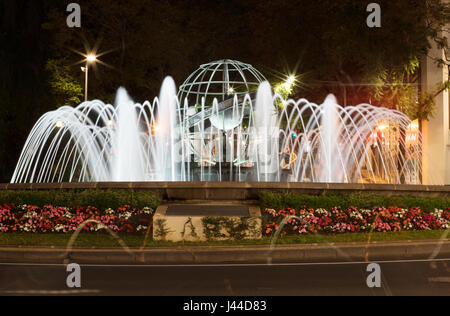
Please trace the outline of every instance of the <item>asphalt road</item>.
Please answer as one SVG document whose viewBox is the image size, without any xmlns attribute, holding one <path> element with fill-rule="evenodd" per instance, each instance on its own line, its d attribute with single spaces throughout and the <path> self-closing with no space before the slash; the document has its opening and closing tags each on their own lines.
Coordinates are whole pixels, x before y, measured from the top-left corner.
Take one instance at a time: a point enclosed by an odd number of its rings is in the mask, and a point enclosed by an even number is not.
<svg viewBox="0 0 450 316">
<path fill-rule="evenodd" d="M 379 262 L 382 274 L 382 287 L 373 289 L 367 287 L 366 280 L 370 272 L 366 272 L 367 263 L 317 263 L 313 264 L 257 265 L 247 264 L 243 265 L 147 266 L 129 266 L 81 265 L 81 289 L 69 289 L 66 285 L 66 279 L 69 274 L 65 265 L 0 264 L 0 295 L 141 295 L 222 296 L 235 295 L 239 296 L 316 295 L 368 295 L 372 296 L 393 295 L 450 295 L 450 259 L 432 261 L 397 261 Z"/>
</svg>

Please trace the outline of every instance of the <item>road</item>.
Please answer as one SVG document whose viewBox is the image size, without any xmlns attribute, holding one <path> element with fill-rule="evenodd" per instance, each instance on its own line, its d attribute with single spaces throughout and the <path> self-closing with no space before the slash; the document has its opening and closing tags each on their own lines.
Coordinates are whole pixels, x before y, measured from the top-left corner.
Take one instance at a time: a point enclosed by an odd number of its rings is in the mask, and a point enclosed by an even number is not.
<svg viewBox="0 0 450 316">
<path fill-rule="evenodd" d="M 318 295 L 368 295 L 372 296 L 397 295 L 450 295 L 450 259 L 437 259 L 433 261 L 427 260 L 393 261 L 379 262 L 382 274 L 382 288 L 370 289 L 365 282 L 370 272 L 366 272 L 367 263 L 359 262 L 337 263 L 276 264 L 272 265 L 256 264 L 228 265 L 175 265 L 131 266 L 81 265 L 81 289 L 67 289 L 66 279 L 69 274 L 65 265 L 11 264 L 0 264 L 0 295 L 139 295 L 222 296 L 235 295 L 239 296 Z"/>
</svg>

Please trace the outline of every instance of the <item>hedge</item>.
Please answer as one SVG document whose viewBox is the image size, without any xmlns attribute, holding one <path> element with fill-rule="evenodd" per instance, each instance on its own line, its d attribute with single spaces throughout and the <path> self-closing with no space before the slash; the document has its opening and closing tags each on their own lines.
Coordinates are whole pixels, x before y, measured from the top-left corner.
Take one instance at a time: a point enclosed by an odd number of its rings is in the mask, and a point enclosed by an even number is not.
<svg viewBox="0 0 450 316">
<path fill-rule="evenodd" d="M 162 201 L 161 196 L 152 191 L 139 191 L 133 192 L 126 190 L 38 190 L 33 191 L 0 191 L 0 205 L 6 204 L 43 206 L 48 205 L 71 207 L 81 206 L 82 207 L 93 206 L 99 209 L 116 208 L 126 205 L 136 208 L 150 207 L 155 209 Z M 364 209 L 371 209 L 375 207 L 388 207 L 393 206 L 401 208 L 407 208 L 418 207 L 425 211 L 431 211 L 435 209 L 444 209 L 450 206 L 450 198 L 426 198 L 407 196 L 383 196 L 371 194 L 354 193 L 350 194 L 329 194 L 320 196 L 273 192 L 265 192 L 260 194 L 259 199 L 260 206 L 264 208 L 276 209 L 293 208 L 298 209 L 304 206 L 311 208 L 322 208 L 329 209 L 333 207 L 347 208 L 351 206 Z"/>
<path fill-rule="evenodd" d="M 23 205 L 33 205 L 41 207 L 48 205 L 60 206 L 69 208 L 76 207 L 85 207 L 92 206 L 102 210 L 110 208 L 116 209 L 127 204 L 133 208 L 141 209 L 145 207 L 149 207 L 155 209 L 162 202 L 162 198 L 157 194 L 153 192 L 143 191 L 139 191 L 133 192 L 125 190 L 51 190 L 40 191 L 0 191 L 0 205 L 8 204 Z"/>
<path fill-rule="evenodd" d="M 372 209 L 376 207 L 389 207 L 410 208 L 417 207 L 425 211 L 431 211 L 435 209 L 444 209 L 450 206 L 450 198 L 425 198 L 409 196 L 383 196 L 371 194 L 356 193 L 346 194 L 330 194 L 318 196 L 310 195 L 303 195 L 290 193 L 268 192 L 262 192 L 259 197 L 260 207 L 279 210 L 286 208 L 290 208 L 299 209 L 305 206 L 308 208 L 319 209 L 317 208 L 329 209 L 336 207 L 346 208 L 353 207 L 364 209 Z"/>
</svg>

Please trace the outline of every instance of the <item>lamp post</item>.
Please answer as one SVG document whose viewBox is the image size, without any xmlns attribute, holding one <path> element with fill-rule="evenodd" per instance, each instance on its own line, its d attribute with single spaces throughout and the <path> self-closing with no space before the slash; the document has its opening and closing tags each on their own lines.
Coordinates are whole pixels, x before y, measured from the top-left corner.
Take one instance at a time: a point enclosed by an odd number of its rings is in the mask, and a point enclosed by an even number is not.
<svg viewBox="0 0 450 316">
<path fill-rule="evenodd" d="M 90 54 L 86 56 L 86 63 L 85 67 L 81 67 L 82 70 L 85 74 L 85 101 L 88 101 L 88 79 L 89 67 L 89 63 L 94 63 L 97 59 L 96 55 Z"/>
</svg>

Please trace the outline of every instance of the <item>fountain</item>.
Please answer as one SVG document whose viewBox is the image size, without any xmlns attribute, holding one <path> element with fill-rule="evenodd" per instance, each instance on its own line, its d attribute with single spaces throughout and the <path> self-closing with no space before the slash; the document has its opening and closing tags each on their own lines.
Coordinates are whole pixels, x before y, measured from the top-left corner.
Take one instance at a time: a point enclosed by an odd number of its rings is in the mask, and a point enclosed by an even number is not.
<svg viewBox="0 0 450 316">
<path fill-rule="evenodd" d="M 123 87 L 118 90 L 115 105 L 105 104 L 98 100 L 86 102 L 74 108 L 66 106 L 44 114 L 34 126 L 26 142 L 11 181 L 13 183 L 73 182 L 136 181 L 264 181 L 415 184 L 421 183 L 421 135 L 404 113 L 366 104 L 344 107 L 338 105 L 334 96 L 328 96 L 323 104 L 318 105 L 305 100 L 285 100 L 278 94 L 273 95 L 271 85 L 249 65 L 231 61 L 220 63 L 211 63 L 189 77 L 201 80 L 198 84 L 186 81 L 180 88 L 178 93 L 173 79 L 169 77 L 164 80 L 159 97 L 152 102 L 134 103 Z M 214 85 L 206 85 L 208 91 L 199 92 L 205 85 L 203 79 L 211 69 L 213 77 L 218 72 L 225 79 L 215 91 Z M 256 78 L 254 82 L 245 81 L 245 86 L 240 88 L 230 72 L 236 68 L 235 75 L 246 78 L 243 71 L 250 71 Z"/>
<path fill-rule="evenodd" d="M 178 116 L 181 114 L 177 109 L 177 103 L 175 82 L 169 77 L 164 80 L 161 90 L 157 118 L 154 128 L 154 144 L 155 148 L 154 155 L 154 170 L 156 170 L 154 180 L 161 181 L 175 181 L 180 179 L 180 171 L 178 166 L 179 158 L 179 152 L 182 134 L 177 126 L 181 120 Z"/>
<path fill-rule="evenodd" d="M 280 171 L 278 157 L 279 149 L 279 126 L 277 126 L 277 113 L 273 102 L 272 89 L 268 81 L 262 83 L 258 89 L 253 119 L 253 126 L 250 138 L 250 151 L 252 160 L 256 163 L 257 171 L 258 181 L 266 181 L 278 179 Z M 270 177 L 276 177 L 273 179 Z"/>
<path fill-rule="evenodd" d="M 320 182 L 343 182 L 343 172 L 345 168 L 339 168 L 342 161 L 341 159 L 334 159 L 341 156 L 339 150 L 343 144 L 339 144 L 339 137 L 341 125 L 339 123 L 339 114 L 337 110 L 337 105 L 335 97 L 333 95 L 329 95 L 324 102 L 321 112 L 321 116 L 320 127 L 322 139 L 321 140 L 318 156 L 320 157 L 321 166 L 319 169 L 320 172 L 318 178 Z"/>
<path fill-rule="evenodd" d="M 116 102 L 117 105 L 116 110 L 117 115 L 116 122 L 116 132 L 112 134 L 112 161 L 111 176 L 113 181 L 140 181 L 144 180 L 143 176 L 145 171 L 144 167 L 145 157 L 140 136 L 140 128 L 138 124 L 136 112 L 134 105 L 124 88 L 120 88 L 117 93 Z"/>
</svg>

